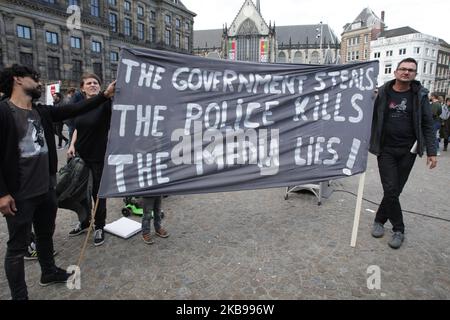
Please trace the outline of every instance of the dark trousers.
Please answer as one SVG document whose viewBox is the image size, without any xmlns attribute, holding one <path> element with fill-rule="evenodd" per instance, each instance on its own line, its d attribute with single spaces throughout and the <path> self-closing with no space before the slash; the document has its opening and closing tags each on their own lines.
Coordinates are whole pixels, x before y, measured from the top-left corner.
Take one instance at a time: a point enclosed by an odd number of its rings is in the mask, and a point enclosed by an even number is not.
<svg viewBox="0 0 450 320">
<path fill-rule="evenodd" d="M 143 234 L 150 233 L 150 223 L 152 216 L 152 210 L 153 212 L 153 221 L 155 232 L 161 228 L 161 208 L 162 196 L 155 196 L 153 197 L 142 197 L 143 208 L 142 229 Z"/>
<path fill-rule="evenodd" d="M 404 227 L 402 211 L 400 206 L 399 197 L 406 183 L 413 166 L 417 155 L 410 153 L 410 148 L 384 147 L 378 157 L 378 164 L 381 181 L 384 193 L 382 201 L 377 211 L 375 221 L 384 225 L 389 220 L 393 226 L 393 232 L 399 231 L 404 233 Z"/>
<path fill-rule="evenodd" d="M 100 185 L 101 178 L 104 164 L 101 162 L 90 162 L 86 161 L 86 164 L 91 170 L 93 178 L 93 187 L 92 192 L 94 203 L 96 202 Z M 105 225 L 107 212 L 106 205 L 106 199 L 99 199 L 99 203 L 95 215 L 95 229 L 103 229 Z M 87 223 L 85 222 L 82 224 L 84 225 Z M 88 218 L 90 220 L 90 214 Z"/>
<path fill-rule="evenodd" d="M 63 122 L 58 122 L 54 124 L 55 128 L 55 132 L 58 137 L 58 147 L 62 147 L 62 141 L 66 141 L 65 142 L 67 145 L 69 143 L 69 139 L 67 138 L 62 134 L 63 126 L 64 125 Z"/>
<path fill-rule="evenodd" d="M 31 239 L 31 229 L 33 224 L 35 234 L 36 246 L 42 274 L 54 273 L 55 269 L 55 264 L 53 256 L 53 235 L 55 228 L 55 223 L 57 208 L 56 194 L 52 189 L 46 194 L 24 200 L 16 200 L 17 211 L 14 216 L 7 216 L 6 218 L 9 236 L 5 258 L 5 271 L 13 300 L 19 300 L 28 299 L 28 294 L 25 280 L 24 257 Z"/>
</svg>

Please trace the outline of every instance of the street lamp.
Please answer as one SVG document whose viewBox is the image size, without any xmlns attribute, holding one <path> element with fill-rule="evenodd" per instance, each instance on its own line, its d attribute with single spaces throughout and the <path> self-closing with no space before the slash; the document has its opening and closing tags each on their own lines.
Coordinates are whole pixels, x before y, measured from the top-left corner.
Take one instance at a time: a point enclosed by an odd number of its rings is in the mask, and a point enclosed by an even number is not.
<svg viewBox="0 0 450 320">
<path fill-rule="evenodd" d="M 319 26 L 320 27 L 316 28 L 317 35 L 316 36 L 317 39 L 320 39 L 319 44 L 320 51 L 319 52 L 319 65 L 321 62 L 322 51 L 322 47 L 323 29 L 323 23 L 324 22 L 320 21 Z"/>
</svg>

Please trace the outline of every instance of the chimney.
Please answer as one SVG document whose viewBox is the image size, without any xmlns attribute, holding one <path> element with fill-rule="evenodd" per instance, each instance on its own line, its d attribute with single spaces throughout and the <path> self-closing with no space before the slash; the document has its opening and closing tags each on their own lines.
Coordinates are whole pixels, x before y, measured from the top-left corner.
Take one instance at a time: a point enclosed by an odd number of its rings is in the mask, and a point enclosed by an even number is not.
<svg viewBox="0 0 450 320">
<path fill-rule="evenodd" d="M 261 13 L 260 8 L 260 0 L 257 0 L 256 3 L 256 7 L 258 12 Z"/>
<path fill-rule="evenodd" d="M 381 11 L 381 20 L 382 22 L 380 27 L 382 33 L 385 29 L 385 11 L 383 11 L 385 10 Z"/>
<path fill-rule="evenodd" d="M 384 22 L 385 18 L 385 11 L 381 11 L 381 21 Z"/>
</svg>

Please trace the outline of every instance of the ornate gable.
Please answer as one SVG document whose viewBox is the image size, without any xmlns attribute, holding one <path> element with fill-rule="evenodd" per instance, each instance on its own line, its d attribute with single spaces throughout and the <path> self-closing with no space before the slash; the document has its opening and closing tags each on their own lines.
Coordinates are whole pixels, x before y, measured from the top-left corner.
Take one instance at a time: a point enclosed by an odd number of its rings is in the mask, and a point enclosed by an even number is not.
<svg viewBox="0 0 450 320">
<path fill-rule="evenodd" d="M 250 34 L 269 35 L 269 27 L 263 18 L 255 5 L 252 0 L 245 0 L 241 8 L 230 27 L 228 30 L 228 36 L 233 37 L 237 36 L 239 34 Z"/>
</svg>

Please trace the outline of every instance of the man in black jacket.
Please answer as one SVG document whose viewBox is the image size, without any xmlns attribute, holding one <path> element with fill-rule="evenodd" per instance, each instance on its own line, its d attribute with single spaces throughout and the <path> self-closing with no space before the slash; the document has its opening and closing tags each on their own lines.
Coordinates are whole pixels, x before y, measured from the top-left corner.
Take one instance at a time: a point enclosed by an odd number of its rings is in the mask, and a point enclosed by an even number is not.
<svg viewBox="0 0 450 320">
<path fill-rule="evenodd" d="M 437 166 L 435 138 L 430 105 L 428 98 L 428 90 L 421 86 L 420 82 L 414 80 L 417 73 L 417 62 L 411 58 L 406 58 L 399 63 L 395 72 L 395 79 L 382 86 L 378 92 L 374 107 L 371 138 L 369 151 L 377 156 L 379 171 L 384 193 L 383 199 L 377 211 L 372 231 L 372 236 L 378 238 L 384 236 L 384 224 L 389 220 L 393 227 L 393 235 L 389 243 L 390 248 L 398 249 L 404 241 L 404 226 L 402 212 L 399 200 L 400 195 L 412 169 L 417 155 L 422 156 L 426 147 L 427 155 L 427 165 L 432 169 Z"/>
<path fill-rule="evenodd" d="M 66 282 L 70 275 L 63 269 L 56 267 L 53 255 L 53 237 L 57 207 L 55 188 L 57 165 L 57 157 L 53 123 L 75 116 L 93 109 L 113 96 L 115 88 L 114 82 L 102 93 L 82 103 L 55 108 L 51 106 L 36 105 L 32 102 L 41 96 L 41 85 L 38 74 L 32 69 L 25 66 L 14 65 L 0 72 L 0 90 L 8 97 L 0 103 L 0 173 L 0 211 L 6 219 L 9 235 L 5 260 L 5 270 L 11 292 L 12 299 L 29 299 L 25 281 L 24 258 L 30 238 L 32 224 L 35 232 L 38 257 L 42 272 L 40 283 L 43 286 L 58 282 Z"/>
</svg>

